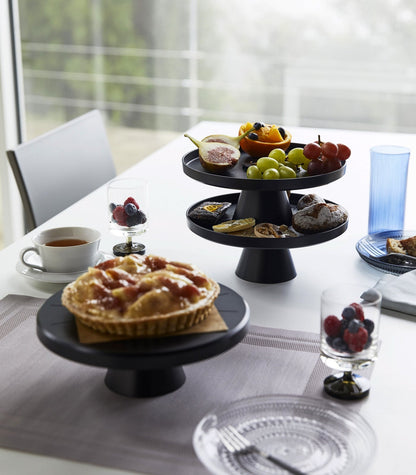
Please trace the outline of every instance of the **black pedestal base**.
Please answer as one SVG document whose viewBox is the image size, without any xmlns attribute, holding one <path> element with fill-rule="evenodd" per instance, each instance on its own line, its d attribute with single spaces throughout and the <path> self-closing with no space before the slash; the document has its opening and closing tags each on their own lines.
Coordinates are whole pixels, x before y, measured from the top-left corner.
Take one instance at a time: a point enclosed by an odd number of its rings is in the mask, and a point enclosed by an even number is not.
<svg viewBox="0 0 416 475">
<path fill-rule="evenodd" d="M 116 244 L 113 248 L 113 254 L 116 256 L 126 256 L 130 254 L 137 254 L 144 255 L 145 253 L 145 245 L 140 243 L 132 242 L 130 243 L 122 243 Z"/>
<path fill-rule="evenodd" d="M 288 281 L 296 277 L 296 272 L 289 249 L 267 249 L 245 248 L 242 253 L 236 271 L 236 275 L 242 279 L 247 281 L 259 283 L 279 283 Z"/>
<path fill-rule="evenodd" d="M 336 398 L 346 400 L 357 400 L 368 396 L 370 389 L 370 383 L 368 379 L 348 371 L 343 373 L 339 373 L 327 377 L 324 381 L 324 388 L 326 393 Z"/>
<path fill-rule="evenodd" d="M 242 190 L 239 197 L 234 214 L 234 219 L 239 219 L 252 216 L 256 218 L 256 223 L 267 222 L 274 223 L 280 225 L 282 224 L 291 225 L 292 221 L 292 211 L 287 192 L 283 190 Z"/>
<path fill-rule="evenodd" d="M 105 378 L 105 383 L 109 389 L 119 394 L 130 397 L 151 397 L 163 395 L 174 391 L 180 387 L 185 383 L 186 377 L 182 367 L 174 367 L 157 370 L 138 370 L 108 369 Z"/>
<path fill-rule="evenodd" d="M 106 368 L 105 385 L 115 393 L 131 397 L 153 397 L 173 392 L 185 383 L 186 377 L 182 366 L 213 357 L 230 349 L 239 343 L 245 336 L 248 330 L 249 308 L 243 298 L 230 288 L 220 284 L 220 293 L 214 303 L 229 330 L 216 332 L 172 335 L 158 338 L 143 338 L 119 340 L 90 344 L 80 342 L 74 316 L 61 304 L 62 289 L 47 300 L 38 311 L 36 329 L 39 339 L 48 349 L 65 358 L 84 364 Z"/>
</svg>

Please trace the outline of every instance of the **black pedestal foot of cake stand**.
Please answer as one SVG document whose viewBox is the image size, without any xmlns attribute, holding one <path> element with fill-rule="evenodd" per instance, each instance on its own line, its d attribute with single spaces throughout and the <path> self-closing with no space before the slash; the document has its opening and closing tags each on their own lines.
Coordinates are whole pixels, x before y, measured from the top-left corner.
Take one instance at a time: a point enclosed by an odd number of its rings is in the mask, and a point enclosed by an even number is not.
<svg viewBox="0 0 416 475">
<path fill-rule="evenodd" d="M 145 245 L 141 243 L 132 242 L 128 242 L 126 243 L 120 243 L 113 246 L 113 254 L 116 256 L 126 256 L 132 254 L 137 254 L 144 255 L 146 251 Z"/>
<path fill-rule="evenodd" d="M 130 397 L 151 397 L 163 395 L 174 391 L 184 384 L 186 377 L 183 368 L 180 366 L 166 369 L 154 370 L 136 370 L 108 369 L 105 378 L 105 383 L 109 389 L 119 394 Z"/>
<path fill-rule="evenodd" d="M 242 253 L 236 271 L 236 275 L 242 279 L 247 281 L 259 283 L 279 283 L 288 281 L 296 277 L 296 272 L 289 249 L 267 249 L 245 248 Z"/>
</svg>

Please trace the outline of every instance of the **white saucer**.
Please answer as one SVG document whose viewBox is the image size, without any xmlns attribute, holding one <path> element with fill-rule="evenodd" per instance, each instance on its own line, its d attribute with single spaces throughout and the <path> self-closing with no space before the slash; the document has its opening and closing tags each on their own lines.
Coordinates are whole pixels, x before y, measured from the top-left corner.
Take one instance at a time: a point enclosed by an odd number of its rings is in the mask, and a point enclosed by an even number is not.
<svg viewBox="0 0 416 475">
<path fill-rule="evenodd" d="M 59 273 L 45 272 L 26 266 L 19 260 L 16 265 L 16 270 L 25 277 L 36 280 L 40 282 L 53 283 L 67 283 L 71 282 L 88 270 L 87 269 L 80 271 L 68 273 Z M 113 256 L 99 251 L 97 260 L 96 265 L 104 261 L 115 257 Z"/>
</svg>

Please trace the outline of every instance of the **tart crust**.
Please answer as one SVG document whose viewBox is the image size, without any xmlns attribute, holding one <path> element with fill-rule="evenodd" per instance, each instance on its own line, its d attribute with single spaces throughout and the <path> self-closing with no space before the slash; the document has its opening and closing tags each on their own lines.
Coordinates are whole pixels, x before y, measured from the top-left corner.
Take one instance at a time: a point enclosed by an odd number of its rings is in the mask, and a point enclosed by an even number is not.
<svg viewBox="0 0 416 475">
<path fill-rule="evenodd" d="M 133 336 L 159 336 L 179 331 L 196 325 L 207 317 L 220 291 L 218 283 L 209 278 L 193 265 L 172 261 L 156 256 L 139 256 L 134 254 L 124 257 L 117 257 L 93 267 L 64 288 L 62 295 L 62 304 L 85 325 L 104 333 Z"/>
</svg>

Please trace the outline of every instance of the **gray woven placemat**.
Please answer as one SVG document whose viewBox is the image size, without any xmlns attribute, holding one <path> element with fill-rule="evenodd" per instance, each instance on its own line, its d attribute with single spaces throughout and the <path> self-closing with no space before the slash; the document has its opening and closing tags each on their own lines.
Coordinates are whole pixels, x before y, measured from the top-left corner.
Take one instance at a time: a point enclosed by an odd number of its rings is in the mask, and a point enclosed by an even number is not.
<svg viewBox="0 0 416 475">
<path fill-rule="evenodd" d="M 322 392 L 322 381 L 330 371 L 319 360 L 319 343 L 317 334 L 251 326 L 248 335 L 241 343 L 229 351 L 216 357 L 184 367 L 187 379 L 184 385 L 173 393 L 154 398 L 132 399 L 112 393 L 104 384 L 105 369 L 82 365 L 62 358 L 43 347 L 36 335 L 36 313 L 44 300 L 25 296 L 9 295 L 0 301 L 0 446 L 45 455 L 115 468 L 161 475 L 207 474 L 195 455 L 192 446 L 193 431 L 202 417 L 214 408 L 241 398 L 264 394 L 288 394 L 326 397 Z"/>
</svg>

